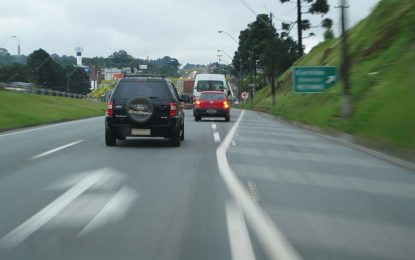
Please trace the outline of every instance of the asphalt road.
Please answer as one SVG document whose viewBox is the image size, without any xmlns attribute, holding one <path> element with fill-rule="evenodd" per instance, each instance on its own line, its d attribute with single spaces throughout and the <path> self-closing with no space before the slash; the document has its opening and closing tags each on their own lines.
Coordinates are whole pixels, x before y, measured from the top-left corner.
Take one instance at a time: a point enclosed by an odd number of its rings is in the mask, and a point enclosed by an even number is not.
<svg viewBox="0 0 415 260">
<path fill-rule="evenodd" d="M 220 120 L 195 122 L 188 110 L 185 125 L 185 140 L 179 148 L 171 147 L 164 139 L 129 139 L 109 148 L 104 145 L 104 122 L 102 117 L 34 128 L 0 134 L 0 259 L 265 259 L 415 259 L 415 172 L 317 135 L 274 120 L 254 112 L 233 110 L 230 123 Z"/>
</svg>

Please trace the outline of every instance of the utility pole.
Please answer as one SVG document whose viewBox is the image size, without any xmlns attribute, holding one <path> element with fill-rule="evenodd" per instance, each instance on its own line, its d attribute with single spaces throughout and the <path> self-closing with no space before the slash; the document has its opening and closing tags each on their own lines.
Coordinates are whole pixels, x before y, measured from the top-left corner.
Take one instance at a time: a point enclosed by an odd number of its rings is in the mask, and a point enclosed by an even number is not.
<svg viewBox="0 0 415 260">
<path fill-rule="evenodd" d="M 271 58 L 270 60 L 271 64 L 270 65 L 271 69 L 270 73 L 271 81 L 271 86 L 272 102 L 272 106 L 275 107 L 276 101 L 276 96 L 275 98 L 276 93 L 275 88 L 275 70 L 274 63 Z M 269 49 L 270 55 L 272 55 L 274 46 L 274 35 L 272 31 L 273 27 L 272 21 L 273 17 L 272 13 L 270 13 L 270 40 Z"/>
<path fill-rule="evenodd" d="M 342 56 L 341 75 L 341 79 L 343 82 L 343 109 L 342 114 L 344 118 L 349 118 L 351 115 L 351 102 L 350 89 L 349 74 L 350 68 L 348 52 L 347 32 L 346 29 L 346 18 L 345 9 L 348 8 L 347 4 L 347 0 L 340 0 L 341 4 L 340 6 L 341 12 L 341 25 L 342 35 L 341 39 L 342 45 Z"/>
<path fill-rule="evenodd" d="M 253 83 L 253 70 L 252 66 L 253 56 L 253 50 L 249 51 L 249 61 L 250 77 L 250 83 L 249 85 L 251 97 L 251 107 L 253 110 L 254 106 L 253 104 L 254 102 L 254 93 L 252 85 Z"/>
<path fill-rule="evenodd" d="M 240 66 L 239 67 L 240 71 L 239 75 L 240 77 L 240 82 L 238 90 L 238 100 L 241 101 L 242 86 L 243 84 L 243 70 L 242 59 L 241 57 L 239 61 Z"/>
<path fill-rule="evenodd" d="M 302 35 L 302 15 L 301 4 L 301 0 L 297 0 L 297 19 L 298 37 L 298 49 L 299 57 L 301 57 L 303 56 L 303 52 Z"/>
</svg>

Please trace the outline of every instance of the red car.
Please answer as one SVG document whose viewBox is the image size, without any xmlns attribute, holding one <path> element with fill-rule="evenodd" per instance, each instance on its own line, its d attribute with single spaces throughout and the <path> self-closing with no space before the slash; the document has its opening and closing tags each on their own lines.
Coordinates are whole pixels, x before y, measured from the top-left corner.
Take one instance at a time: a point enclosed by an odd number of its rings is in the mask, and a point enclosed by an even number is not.
<svg viewBox="0 0 415 260">
<path fill-rule="evenodd" d="M 227 97 L 224 92 L 220 91 L 203 91 L 200 96 L 199 99 L 195 100 L 194 109 L 194 115 L 195 121 L 200 121 L 202 117 L 224 117 L 227 123 L 230 119 L 230 103 Z"/>
</svg>

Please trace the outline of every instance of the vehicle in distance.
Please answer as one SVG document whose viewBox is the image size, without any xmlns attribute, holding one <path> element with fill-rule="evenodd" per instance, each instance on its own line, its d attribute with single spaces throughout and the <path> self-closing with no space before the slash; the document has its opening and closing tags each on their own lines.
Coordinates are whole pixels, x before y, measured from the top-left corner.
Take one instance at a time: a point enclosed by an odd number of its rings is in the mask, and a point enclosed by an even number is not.
<svg viewBox="0 0 415 260">
<path fill-rule="evenodd" d="M 193 96 L 193 92 L 195 80 L 190 79 L 186 79 L 184 80 L 183 81 L 183 94 L 185 94 L 189 96 Z"/>
<path fill-rule="evenodd" d="M 184 113 L 179 95 L 173 83 L 167 79 L 154 77 L 132 77 L 120 79 L 116 86 L 108 104 L 105 120 L 105 141 L 107 146 L 115 146 L 118 140 L 124 140 L 128 137 L 159 137 L 170 138 L 172 146 L 180 146 L 180 141 L 184 139 Z"/>
<path fill-rule="evenodd" d="M 194 87 L 193 92 L 194 100 L 197 100 L 200 96 L 203 91 L 220 91 L 225 94 L 230 95 L 228 92 L 229 92 L 229 88 L 225 77 L 223 74 L 197 74 L 194 83 Z"/>
<path fill-rule="evenodd" d="M 221 91 L 203 91 L 199 97 L 195 102 L 194 111 L 194 115 L 195 121 L 200 121 L 204 117 L 224 117 L 227 123 L 230 119 L 230 103 L 228 99 L 226 94 Z"/>
<path fill-rule="evenodd" d="M 184 107 L 185 109 L 189 109 L 193 108 L 193 102 L 192 98 L 189 95 L 183 94 L 182 93 L 181 97 L 183 104 L 184 102 Z"/>
</svg>

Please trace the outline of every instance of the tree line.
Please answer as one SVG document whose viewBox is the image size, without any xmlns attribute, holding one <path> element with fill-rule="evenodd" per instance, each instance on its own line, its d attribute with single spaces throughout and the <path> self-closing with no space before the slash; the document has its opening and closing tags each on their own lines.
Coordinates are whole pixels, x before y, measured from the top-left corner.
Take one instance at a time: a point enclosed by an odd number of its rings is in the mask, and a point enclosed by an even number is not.
<svg viewBox="0 0 415 260">
<path fill-rule="evenodd" d="M 0 82 L 29 82 L 43 88 L 60 91 L 66 91 L 79 94 L 87 94 L 90 90 L 89 76 L 83 68 L 74 66 L 69 64 L 67 65 L 62 65 L 57 63 L 53 60 L 52 56 L 43 49 L 40 49 L 33 52 L 25 58 L 26 62 L 24 63 L 16 63 L 18 62 L 0 65 Z"/>
<path fill-rule="evenodd" d="M 53 54 L 51 55 L 42 49 L 37 50 L 27 56 L 21 55 L 12 55 L 5 49 L 0 48 L 0 82 L 30 82 L 40 87 L 61 91 L 69 91 L 74 93 L 85 94 L 90 91 L 89 75 L 87 71 L 82 68 L 76 66 L 76 57 L 72 56 Z M 82 60 L 84 65 L 88 67 L 94 66 L 99 69 L 111 67 L 122 68 L 129 68 L 131 73 L 137 73 L 168 76 L 171 77 L 177 77 L 180 64 L 177 59 L 166 56 L 162 58 L 154 59 L 143 59 L 135 58 L 123 50 L 119 50 L 106 57 L 95 57 L 91 58 L 85 57 Z M 140 71 L 140 65 L 147 65 L 147 69 Z"/>
<path fill-rule="evenodd" d="M 83 64 L 87 66 L 94 66 L 97 68 L 111 68 L 113 67 L 121 69 L 124 68 L 130 68 L 131 72 L 135 72 L 140 71 L 140 65 L 147 65 L 147 69 L 143 72 L 147 74 L 161 75 L 165 76 L 174 77 L 178 76 L 178 72 L 180 65 L 179 61 L 175 58 L 170 57 L 166 56 L 162 58 L 152 59 L 142 59 L 134 57 L 124 50 L 120 50 L 114 52 L 107 57 L 94 57 L 90 58 L 86 57 L 83 58 Z M 62 57 L 52 55 L 56 62 L 63 65 L 72 64 L 76 64 L 76 58 L 73 56 L 60 56 Z"/>
</svg>

